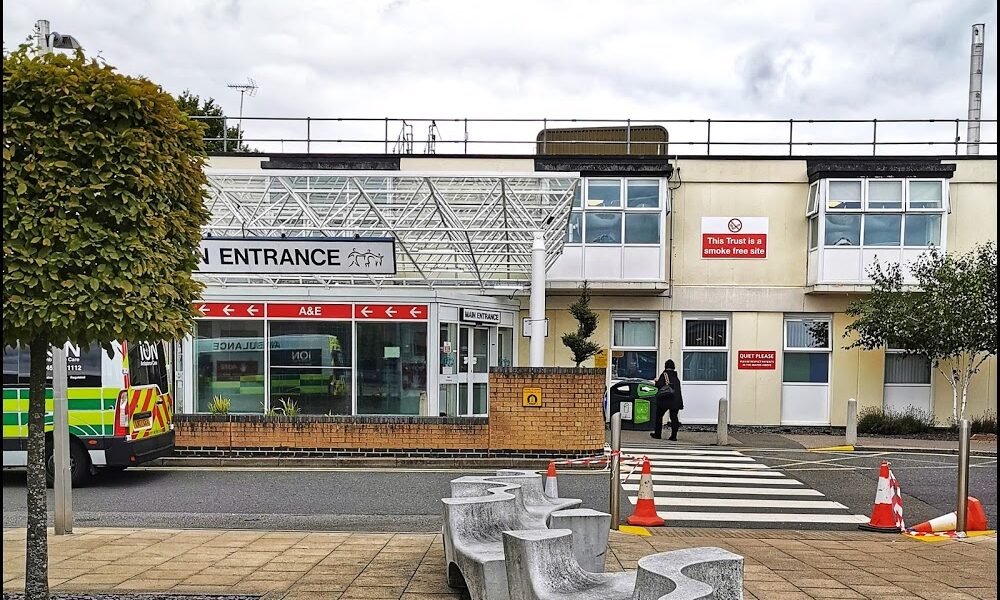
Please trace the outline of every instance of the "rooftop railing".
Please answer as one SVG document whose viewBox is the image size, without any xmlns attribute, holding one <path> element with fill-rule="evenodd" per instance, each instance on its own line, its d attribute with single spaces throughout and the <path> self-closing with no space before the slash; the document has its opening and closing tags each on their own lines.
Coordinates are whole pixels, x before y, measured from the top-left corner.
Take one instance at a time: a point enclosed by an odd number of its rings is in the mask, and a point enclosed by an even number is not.
<svg viewBox="0 0 1000 600">
<path fill-rule="evenodd" d="M 252 152 L 369 154 L 532 155 L 536 154 L 693 155 L 759 155 L 764 156 L 869 155 L 873 156 L 966 155 L 997 155 L 997 119 L 978 120 L 981 140 L 971 143 L 963 137 L 970 121 L 963 119 L 645 119 L 419 118 L 213 117 L 195 116 L 197 120 L 222 122 L 221 135 L 204 138 L 211 153 Z M 561 133 L 556 140 L 552 133 L 565 129 L 620 128 L 620 139 L 598 139 L 581 133 L 578 140 Z M 662 126 L 669 132 L 669 141 L 651 140 L 634 132 Z M 576 146 L 598 150 L 591 152 L 565 151 Z"/>
</svg>

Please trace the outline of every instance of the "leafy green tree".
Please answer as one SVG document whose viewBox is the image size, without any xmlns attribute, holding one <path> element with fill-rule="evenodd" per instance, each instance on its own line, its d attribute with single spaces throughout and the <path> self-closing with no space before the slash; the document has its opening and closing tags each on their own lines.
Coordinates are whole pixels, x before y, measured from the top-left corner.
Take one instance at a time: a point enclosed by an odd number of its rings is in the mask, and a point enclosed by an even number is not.
<svg viewBox="0 0 1000 600">
<path fill-rule="evenodd" d="M 112 341 L 177 339 L 189 331 L 194 315 L 192 305 L 203 287 L 191 275 L 197 266 L 201 227 L 210 216 L 204 204 L 204 155 L 200 127 L 183 115 L 170 95 L 147 79 L 124 76 L 103 63 L 85 58 L 82 53 L 37 55 L 26 46 L 3 55 L 3 344 L 28 344 L 30 351 L 27 487 L 26 598 L 48 598 L 44 428 L 47 349 L 69 341 L 84 347 L 97 341 L 109 348 Z"/>
<path fill-rule="evenodd" d="M 857 335 L 856 339 L 848 348 L 859 347 L 869 350 L 890 346 L 926 357 L 951 386 L 953 393 L 952 417 L 956 422 L 965 415 L 970 381 L 988 358 L 997 354 L 997 246 L 992 242 L 979 245 L 966 254 L 944 254 L 935 248 L 919 257 L 910 267 L 917 286 L 906 285 L 901 265 L 895 264 L 883 268 L 876 263 L 869 275 L 873 280 L 871 295 L 851 303 L 846 313 L 857 319 L 847 327 L 846 336 Z"/>
<path fill-rule="evenodd" d="M 253 151 L 243 141 L 244 133 L 239 125 L 226 127 L 224 136 L 224 111 L 213 98 L 202 99 L 186 89 L 175 99 L 180 110 L 190 117 L 205 117 L 193 119 L 204 127 L 203 137 L 206 151 L 210 153 L 231 152 L 249 152 Z"/>
<path fill-rule="evenodd" d="M 601 346 L 588 338 L 596 331 L 599 321 L 598 316 L 589 308 L 590 298 L 589 286 L 584 282 L 580 297 L 569 308 L 570 313 L 578 322 L 577 332 L 562 335 L 562 341 L 572 354 L 577 368 L 584 362 L 601 351 Z"/>
</svg>

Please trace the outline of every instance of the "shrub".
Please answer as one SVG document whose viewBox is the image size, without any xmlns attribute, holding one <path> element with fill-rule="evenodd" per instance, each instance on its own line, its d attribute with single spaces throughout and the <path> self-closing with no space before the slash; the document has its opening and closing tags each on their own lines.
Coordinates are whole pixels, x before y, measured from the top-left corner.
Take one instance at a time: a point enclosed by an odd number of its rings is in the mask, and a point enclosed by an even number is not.
<svg viewBox="0 0 1000 600">
<path fill-rule="evenodd" d="M 988 433 L 997 434 L 997 427 L 996 414 L 992 411 L 988 410 L 983 415 L 974 417 L 970 420 L 971 431 L 973 434 L 982 433 Z"/>
<path fill-rule="evenodd" d="M 880 407 L 867 407 L 859 411 L 858 426 L 858 433 L 889 435 L 901 435 L 925 433 L 934 429 L 934 419 L 932 414 L 912 407 L 902 411 L 886 410 Z"/>
<path fill-rule="evenodd" d="M 208 409 L 211 414 L 220 415 L 224 415 L 229 413 L 231 405 L 230 399 L 220 395 L 216 395 L 211 401 L 208 406 Z"/>
</svg>

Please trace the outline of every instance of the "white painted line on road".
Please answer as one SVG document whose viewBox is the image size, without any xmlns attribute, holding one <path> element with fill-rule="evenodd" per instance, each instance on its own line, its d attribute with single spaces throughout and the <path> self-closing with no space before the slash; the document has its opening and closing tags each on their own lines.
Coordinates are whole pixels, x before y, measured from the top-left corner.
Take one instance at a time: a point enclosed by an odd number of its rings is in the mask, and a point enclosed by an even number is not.
<svg viewBox="0 0 1000 600">
<path fill-rule="evenodd" d="M 728 483 L 752 485 L 763 485 L 776 486 L 789 485 L 802 486 L 803 484 L 797 480 L 791 478 L 787 478 L 777 474 L 772 478 L 734 477 L 712 476 L 705 477 L 693 475 L 680 475 L 656 473 L 652 475 L 653 482 L 660 481 L 675 483 Z M 700 471 L 693 471 L 694 474 Z M 758 473 L 763 475 L 766 473 Z"/>
<path fill-rule="evenodd" d="M 809 488 L 760 488 L 738 487 L 710 486 L 670 485 L 659 485 L 653 484 L 654 492 L 689 494 L 693 493 L 712 494 L 763 495 L 786 496 L 823 496 L 822 492 Z M 638 491 L 640 485 L 636 483 L 623 483 L 621 487 L 627 491 Z"/>
<path fill-rule="evenodd" d="M 630 447 L 626 448 L 621 448 L 622 452 L 631 453 L 664 454 L 680 454 L 691 455 L 714 456 L 743 456 L 740 452 L 733 450 L 710 450 L 694 449 L 688 450 L 677 448 L 653 448 Z"/>
<path fill-rule="evenodd" d="M 728 498 L 673 497 L 655 497 L 654 501 L 657 506 L 706 507 L 735 508 L 783 508 L 849 510 L 846 506 L 838 502 L 826 500 L 788 500 L 766 499 Z M 639 498 L 630 496 L 630 500 L 634 505 Z"/>
<path fill-rule="evenodd" d="M 703 475 L 713 475 L 751 477 L 769 477 L 782 478 L 786 476 L 779 471 L 773 470 L 726 469 L 703 469 L 681 468 L 670 466 L 654 465 L 652 469 L 653 471 L 653 480 L 657 479 L 658 474 L 669 473 L 680 474 Z"/>
<path fill-rule="evenodd" d="M 744 522 L 793 523 L 865 523 L 871 519 L 867 516 L 855 515 L 813 514 L 785 513 L 750 513 L 712 512 L 675 512 L 657 511 L 657 514 L 669 523 L 676 521 L 723 521 Z"/>
<path fill-rule="evenodd" d="M 677 460 L 682 461 L 698 461 L 709 462 L 714 461 L 732 463 L 743 463 L 754 462 L 754 458 L 736 455 L 730 456 L 719 456 L 715 455 L 711 456 L 682 454 L 666 454 L 644 453 L 638 453 L 639 455 L 648 457 L 650 460 L 671 461 Z"/>
<path fill-rule="evenodd" d="M 658 466 L 663 466 L 695 468 L 718 468 L 748 470 L 771 470 L 773 467 L 758 463 L 733 463 L 711 462 L 690 462 L 686 460 L 666 460 L 649 458 L 654 470 Z"/>
</svg>

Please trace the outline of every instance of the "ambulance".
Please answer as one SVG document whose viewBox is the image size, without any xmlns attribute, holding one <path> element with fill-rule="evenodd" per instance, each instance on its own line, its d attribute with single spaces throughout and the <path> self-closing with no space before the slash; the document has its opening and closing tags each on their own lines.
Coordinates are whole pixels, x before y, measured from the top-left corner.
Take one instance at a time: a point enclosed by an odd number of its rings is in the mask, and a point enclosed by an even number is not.
<svg viewBox="0 0 1000 600">
<path fill-rule="evenodd" d="M 119 470 L 168 455 L 173 451 L 175 438 L 167 346 L 160 342 L 114 342 L 111 356 L 98 343 L 84 348 L 70 344 L 66 345 L 68 385 L 68 416 L 72 481 L 74 486 L 82 486 L 100 470 Z M 28 347 L 5 346 L 3 354 L 3 467 L 24 467 L 27 463 L 27 447 L 30 358 Z M 54 477 L 54 462 L 52 456 L 53 407 L 52 392 L 52 357 L 48 356 L 45 421 L 46 427 L 47 478 L 51 486 Z"/>
</svg>

